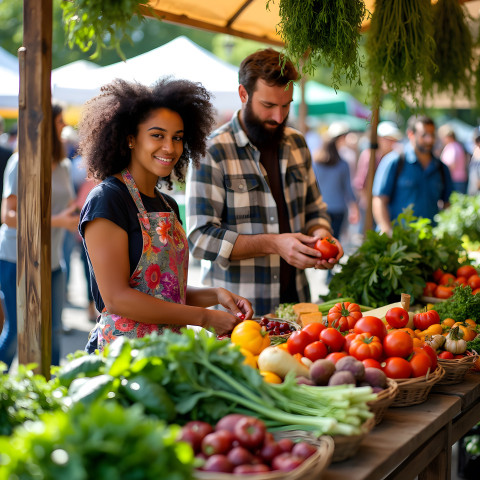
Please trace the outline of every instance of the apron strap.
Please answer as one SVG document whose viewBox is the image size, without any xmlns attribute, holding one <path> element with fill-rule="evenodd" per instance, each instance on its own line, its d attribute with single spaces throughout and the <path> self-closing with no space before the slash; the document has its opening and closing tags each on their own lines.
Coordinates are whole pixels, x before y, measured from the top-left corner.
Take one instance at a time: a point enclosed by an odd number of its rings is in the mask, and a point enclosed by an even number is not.
<svg viewBox="0 0 480 480">
<path fill-rule="evenodd" d="M 146 210 L 141 199 L 139 191 L 132 176 L 126 167 L 121 173 L 124 182 L 128 189 L 142 217 L 146 218 L 147 214 Z"/>
</svg>

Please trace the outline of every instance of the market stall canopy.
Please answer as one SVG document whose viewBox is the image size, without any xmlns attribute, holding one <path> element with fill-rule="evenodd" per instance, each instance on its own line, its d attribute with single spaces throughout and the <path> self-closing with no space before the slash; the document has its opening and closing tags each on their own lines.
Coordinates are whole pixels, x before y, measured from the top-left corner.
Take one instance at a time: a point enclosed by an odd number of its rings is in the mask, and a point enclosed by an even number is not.
<svg viewBox="0 0 480 480">
<path fill-rule="evenodd" d="M 52 72 L 52 82 L 53 94 L 55 98 L 74 104 L 81 104 L 99 93 L 102 86 L 118 78 L 130 81 L 136 81 L 149 86 L 163 76 L 172 76 L 179 79 L 186 79 L 200 83 L 214 95 L 212 102 L 219 112 L 233 111 L 240 107 L 240 102 L 238 94 L 238 72 L 237 68 L 223 61 L 199 46 L 184 36 L 181 36 L 153 50 L 121 62 L 98 68 L 88 68 L 83 64 L 83 74 L 71 75 L 66 72 Z"/>
<path fill-rule="evenodd" d="M 312 80 L 305 83 L 305 100 L 307 107 L 307 116 L 315 116 L 327 114 L 334 114 L 349 115 L 366 119 L 371 116 L 370 110 L 352 95 L 341 90 L 337 90 Z M 294 110 L 297 114 L 301 98 L 301 93 L 299 88 L 294 90 L 293 102 L 294 100 Z"/>
</svg>

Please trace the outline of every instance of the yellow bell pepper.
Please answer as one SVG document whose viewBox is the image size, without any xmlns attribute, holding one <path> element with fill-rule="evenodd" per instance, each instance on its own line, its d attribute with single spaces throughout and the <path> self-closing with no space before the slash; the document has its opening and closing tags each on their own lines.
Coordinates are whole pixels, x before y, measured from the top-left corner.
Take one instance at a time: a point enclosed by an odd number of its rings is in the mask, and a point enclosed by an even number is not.
<svg viewBox="0 0 480 480">
<path fill-rule="evenodd" d="M 259 323 L 252 320 L 246 320 L 236 325 L 231 334 L 231 341 L 235 344 L 255 355 L 259 355 L 261 351 L 270 345 L 270 338 L 267 331 L 262 328 Z"/>
<path fill-rule="evenodd" d="M 269 371 L 260 371 L 260 373 L 263 377 L 265 382 L 278 384 L 282 383 L 282 381 L 281 377 L 274 373 Z"/>
<path fill-rule="evenodd" d="M 258 356 L 253 355 L 251 352 L 243 348 L 240 348 L 240 352 L 244 355 L 245 359 L 243 363 L 256 369 L 258 368 L 257 359 L 258 361 Z"/>
</svg>

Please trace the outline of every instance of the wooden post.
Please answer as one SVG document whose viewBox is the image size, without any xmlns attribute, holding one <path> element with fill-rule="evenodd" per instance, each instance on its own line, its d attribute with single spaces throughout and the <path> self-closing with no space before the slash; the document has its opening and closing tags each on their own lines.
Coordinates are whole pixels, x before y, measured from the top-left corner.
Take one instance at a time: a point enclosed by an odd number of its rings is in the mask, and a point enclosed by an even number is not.
<svg viewBox="0 0 480 480">
<path fill-rule="evenodd" d="M 51 91 L 52 25 L 52 0 L 24 0 L 24 46 L 19 50 L 20 72 L 19 119 L 18 139 L 19 151 L 17 249 L 17 305 L 18 327 L 18 359 L 21 364 L 34 363 L 38 365 L 36 371 L 49 379 L 51 358 L 51 177 L 52 151 Z"/>
</svg>

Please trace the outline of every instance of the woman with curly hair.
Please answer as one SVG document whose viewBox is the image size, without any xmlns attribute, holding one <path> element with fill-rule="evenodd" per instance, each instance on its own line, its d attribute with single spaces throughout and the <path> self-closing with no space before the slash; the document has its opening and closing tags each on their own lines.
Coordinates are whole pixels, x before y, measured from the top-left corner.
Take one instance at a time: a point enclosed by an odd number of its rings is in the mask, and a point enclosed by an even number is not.
<svg viewBox="0 0 480 480">
<path fill-rule="evenodd" d="M 173 198 L 161 192 L 159 187 L 162 182 L 171 190 L 173 172 L 180 181 L 184 181 L 184 171 L 190 159 L 195 166 L 206 150 L 206 138 L 215 122 L 209 93 L 199 84 L 184 80 L 163 79 L 152 87 L 116 80 L 102 88 L 102 93 L 87 103 L 79 126 L 80 150 L 90 176 L 101 182 L 92 189 L 81 212 L 79 228 L 88 257 L 94 299 L 100 315 L 89 339 L 87 350 L 101 349 L 120 335 L 135 338 L 157 330 L 160 334 L 165 327 L 177 331 L 188 324 L 214 329 L 217 334 L 229 333 L 242 318 L 251 318 L 253 311 L 249 301 L 222 288 L 196 288 L 187 286 L 188 248 L 186 236 L 179 220 L 178 206 Z M 205 308 L 221 304 L 227 311 Z"/>
</svg>

